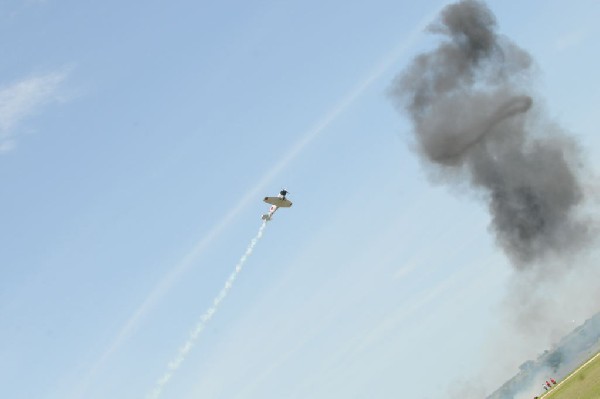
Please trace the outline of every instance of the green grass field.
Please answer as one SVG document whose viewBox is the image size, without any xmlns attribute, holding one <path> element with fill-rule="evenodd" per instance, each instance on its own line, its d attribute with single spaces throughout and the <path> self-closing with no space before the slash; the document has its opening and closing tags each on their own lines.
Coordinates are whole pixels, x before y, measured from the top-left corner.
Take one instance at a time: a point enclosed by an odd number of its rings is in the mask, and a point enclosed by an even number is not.
<svg viewBox="0 0 600 399">
<path fill-rule="evenodd" d="M 557 386 L 547 393 L 541 396 L 540 399 L 600 399 L 600 353 L 575 371 L 561 382 Z"/>
</svg>

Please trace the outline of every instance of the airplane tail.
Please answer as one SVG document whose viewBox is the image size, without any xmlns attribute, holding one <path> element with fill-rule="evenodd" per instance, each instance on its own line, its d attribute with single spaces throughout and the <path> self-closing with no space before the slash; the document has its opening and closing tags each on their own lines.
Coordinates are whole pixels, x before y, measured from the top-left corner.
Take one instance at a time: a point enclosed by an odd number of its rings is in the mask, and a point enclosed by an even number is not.
<svg viewBox="0 0 600 399">
<path fill-rule="evenodd" d="M 269 221 L 271 220 L 271 216 L 268 214 L 263 214 L 261 218 L 261 219 L 265 221 Z"/>
</svg>

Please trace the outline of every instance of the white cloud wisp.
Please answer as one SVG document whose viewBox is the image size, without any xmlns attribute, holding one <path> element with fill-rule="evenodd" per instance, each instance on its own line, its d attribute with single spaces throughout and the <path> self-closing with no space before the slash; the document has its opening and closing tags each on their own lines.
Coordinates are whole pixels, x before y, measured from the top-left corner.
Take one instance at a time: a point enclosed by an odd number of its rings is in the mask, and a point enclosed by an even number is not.
<svg viewBox="0 0 600 399">
<path fill-rule="evenodd" d="M 62 100 L 58 93 L 61 85 L 66 78 L 67 73 L 63 71 L 59 71 L 37 76 L 30 77 L 0 88 L 0 152 L 5 152 L 14 148 L 16 144 L 17 126 L 25 119 L 38 111 L 43 106 L 49 103 Z"/>
</svg>

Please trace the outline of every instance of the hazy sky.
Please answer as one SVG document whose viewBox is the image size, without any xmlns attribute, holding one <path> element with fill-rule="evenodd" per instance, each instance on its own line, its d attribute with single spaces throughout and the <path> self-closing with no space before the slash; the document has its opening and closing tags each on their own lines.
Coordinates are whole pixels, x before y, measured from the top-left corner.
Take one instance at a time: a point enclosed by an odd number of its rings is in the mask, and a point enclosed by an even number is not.
<svg viewBox="0 0 600 399">
<path fill-rule="evenodd" d="M 394 77 L 419 53 L 430 49 L 439 38 L 423 32 L 446 2 L 359 1 L 90 2 L 47 0 L 4 0 L 0 5 L 0 293 L 0 396 L 13 399 L 116 399 L 147 398 L 218 293 L 261 225 L 260 215 L 269 208 L 260 199 L 287 187 L 293 208 L 276 212 L 230 291 L 162 392 L 163 398 L 442 398 L 456 381 L 470 381 L 485 372 L 494 335 L 512 340 L 500 318 L 516 273 L 490 233 L 486 206 L 473 195 L 433 183 L 415 154 L 410 121 L 396 111 L 387 93 Z M 492 1 L 487 3 L 497 18 L 498 31 L 529 52 L 535 61 L 534 91 L 553 120 L 576 137 L 589 164 L 598 171 L 600 110 L 599 0 L 534 0 L 527 2 Z M 567 322 L 582 321 L 587 315 L 581 309 Z M 516 368 L 496 371 L 508 377 Z"/>
</svg>

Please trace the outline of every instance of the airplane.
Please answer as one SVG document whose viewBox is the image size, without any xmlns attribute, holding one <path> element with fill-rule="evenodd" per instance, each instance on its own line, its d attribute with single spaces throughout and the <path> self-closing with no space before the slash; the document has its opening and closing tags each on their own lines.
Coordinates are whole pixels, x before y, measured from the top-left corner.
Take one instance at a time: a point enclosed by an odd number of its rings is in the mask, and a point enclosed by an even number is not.
<svg viewBox="0 0 600 399">
<path fill-rule="evenodd" d="M 268 213 L 262 215 L 262 220 L 266 221 L 270 221 L 278 208 L 282 207 L 287 208 L 292 206 L 292 202 L 287 199 L 286 196 L 288 194 L 288 190 L 282 189 L 277 197 L 265 197 L 263 201 L 271 205 Z"/>
</svg>

